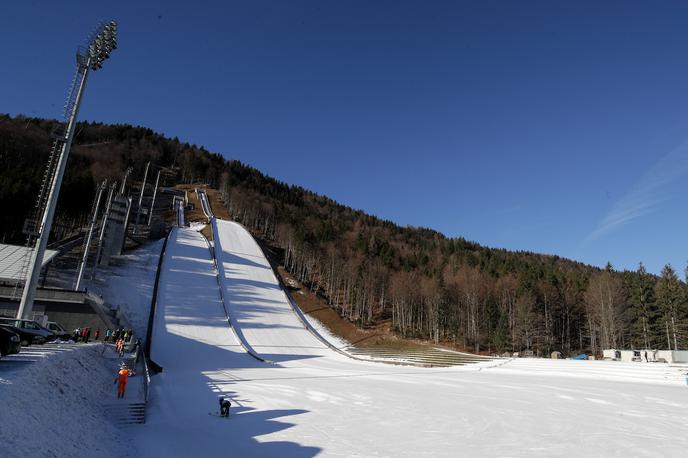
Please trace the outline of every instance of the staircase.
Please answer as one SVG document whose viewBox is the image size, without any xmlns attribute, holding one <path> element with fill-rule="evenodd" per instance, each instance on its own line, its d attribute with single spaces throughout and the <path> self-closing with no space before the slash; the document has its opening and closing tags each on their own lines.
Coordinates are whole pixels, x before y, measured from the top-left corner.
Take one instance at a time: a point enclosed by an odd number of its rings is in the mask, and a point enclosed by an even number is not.
<svg viewBox="0 0 688 458">
<path fill-rule="evenodd" d="M 119 426 L 123 426 L 135 424 L 141 424 L 145 423 L 146 417 L 146 402 L 127 402 L 121 399 L 121 402 L 110 404 L 105 406 L 106 415 L 113 423 Z"/>
<path fill-rule="evenodd" d="M 483 362 L 491 360 L 491 358 L 453 351 L 434 348 L 433 347 L 412 349 L 400 349 L 384 347 L 358 347 L 350 346 L 343 349 L 346 352 L 360 358 L 385 361 L 437 367 L 443 367 L 456 366 Z"/>
</svg>

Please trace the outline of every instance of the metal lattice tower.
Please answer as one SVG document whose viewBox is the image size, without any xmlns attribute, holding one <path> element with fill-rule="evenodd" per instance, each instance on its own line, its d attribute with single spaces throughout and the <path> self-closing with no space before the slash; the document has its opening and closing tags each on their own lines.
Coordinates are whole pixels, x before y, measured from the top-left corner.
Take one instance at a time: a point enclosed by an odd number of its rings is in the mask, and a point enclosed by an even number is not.
<svg viewBox="0 0 688 458">
<path fill-rule="evenodd" d="M 27 236 L 27 246 L 31 246 L 35 236 L 36 243 L 29 260 L 23 268 L 25 283 L 17 318 L 27 318 L 31 316 L 35 292 L 42 265 L 43 258 L 52 226 L 55 209 L 75 130 L 80 105 L 89 72 L 99 70 L 116 46 L 117 25 L 115 21 L 101 23 L 90 36 L 87 46 L 77 48 L 76 63 L 76 71 L 64 106 L 65 124 L 60 124 L 53 134 L 54 142 L 43 179 L 32 219 L 28 220 L 25 229 Z"/>
</svg>

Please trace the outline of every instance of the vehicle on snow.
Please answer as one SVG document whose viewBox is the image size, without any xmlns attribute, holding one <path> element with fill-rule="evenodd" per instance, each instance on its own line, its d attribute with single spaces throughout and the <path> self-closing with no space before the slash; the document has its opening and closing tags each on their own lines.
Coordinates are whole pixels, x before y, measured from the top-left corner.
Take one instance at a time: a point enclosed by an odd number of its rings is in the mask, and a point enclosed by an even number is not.
<svg viewBox="0 0 688 458">
<path fill-rule="evenodd" d="M 43 327 L 33 320 L 6 318 L 0 318 L 0 324 L 6 324 L 30 333 L 36 336 L 40 336 L 43 340 L 41 343 L 49 342 L 55 340 L 55 335 L 49 330 Z M 31 343 L 38 343 L 35 338 Z"/>
<path fill-rule="evenodd" d="M 16 334 L 20 337 L 20 344 L 23 346 L 29 346 L 33 344 L 41 344 L 45 343 L 45 338 L 30 331 L 14 327 L 14 326 L 1 322 L 0 323 L 0 327 L 7 329 Z"/>
<path fill-rule="evenodd" d="M 21 343 L 21 339 L 19 335 L 8 328 L 0 326 L 0 356 L 5 356 L 9 354 L 16 354 L 20 352 Z"/>
<path fill-rule="evenodd" d="M 66 340 L 70 340 L 72 336 L 69 332 L 64 329 L 59 323 L 51 321 L 47 321 L 46 328 L 54 334 L 56 339 Z"/>
</svg>

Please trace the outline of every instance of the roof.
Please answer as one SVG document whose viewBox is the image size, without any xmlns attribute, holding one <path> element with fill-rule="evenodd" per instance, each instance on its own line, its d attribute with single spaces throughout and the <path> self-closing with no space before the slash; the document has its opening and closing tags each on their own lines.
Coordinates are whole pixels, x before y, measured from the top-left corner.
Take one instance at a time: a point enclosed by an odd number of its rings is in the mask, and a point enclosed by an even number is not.
<svg viewBox="0 0 688 458">
<path fill-rule="evenodd" d="M 29 248 L 22 246 L 4 244 L 0 243 L 0 280 L 21 281 L 25 279 L 31 254 L 34 248 Z M 46 250 L 44 256 L 42 263 L 42 268 L 55 257 L 59 252 L 55 250 Z"/>
</svg>

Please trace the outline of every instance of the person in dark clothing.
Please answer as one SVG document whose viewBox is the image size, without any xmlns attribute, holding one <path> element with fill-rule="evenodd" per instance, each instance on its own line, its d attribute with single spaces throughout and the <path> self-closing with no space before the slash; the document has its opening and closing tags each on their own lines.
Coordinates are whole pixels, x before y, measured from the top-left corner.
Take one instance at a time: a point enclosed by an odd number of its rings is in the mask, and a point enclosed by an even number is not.
<svg viewBox="0 0 688 458">
<path fill-rule="evenodd" d="M 89 326 L 87 329 L 86 327 L 85 342 L 86 343 L 88 343 L 90 339 L 91 333 L 91 329 Z"/>
<path fill-rule="evenodd" d="M 224 417 L 228 417 L 231 404 L 230 400 L 226 398 L 221 397 L 219 398 L 220 410 L 220 416 Z"/>
</svg>

